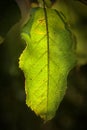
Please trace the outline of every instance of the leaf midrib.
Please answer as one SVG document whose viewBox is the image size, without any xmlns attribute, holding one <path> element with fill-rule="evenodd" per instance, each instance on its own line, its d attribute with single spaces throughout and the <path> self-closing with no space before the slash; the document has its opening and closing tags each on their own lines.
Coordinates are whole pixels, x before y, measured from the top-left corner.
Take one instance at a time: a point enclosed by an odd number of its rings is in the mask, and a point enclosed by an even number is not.
<svg viewBox="0 0 87 130">
<path fill-rule="evenodd" d="M 49 89 L 49 33 L 48 22 L 47 9 L 46 9 L 44 0 L 43 1 L 44 13 L 46 26 L 46 30 L 47 40 L 47 106 L 46 119 L 49 117 L 47 117 L 48 109 L 48 103 Z"/>
</svg>

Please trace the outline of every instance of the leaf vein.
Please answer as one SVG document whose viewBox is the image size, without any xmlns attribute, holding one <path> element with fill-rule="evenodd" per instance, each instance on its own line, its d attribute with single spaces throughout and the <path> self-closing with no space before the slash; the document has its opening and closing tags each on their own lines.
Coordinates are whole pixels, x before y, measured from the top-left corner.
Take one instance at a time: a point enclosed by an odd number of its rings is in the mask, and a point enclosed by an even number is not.
<svg viewBox="0 0 87 130">
<path fill-rule="evenodd" d="M 31 65 L 33 69 L 35 66 L 36 65 L 37 65 L 40 60 L 47 52 L 46 50 L 43 54 L 42 52 L 42 55 L 34 62 L 35 63 Z"/>
</svg>

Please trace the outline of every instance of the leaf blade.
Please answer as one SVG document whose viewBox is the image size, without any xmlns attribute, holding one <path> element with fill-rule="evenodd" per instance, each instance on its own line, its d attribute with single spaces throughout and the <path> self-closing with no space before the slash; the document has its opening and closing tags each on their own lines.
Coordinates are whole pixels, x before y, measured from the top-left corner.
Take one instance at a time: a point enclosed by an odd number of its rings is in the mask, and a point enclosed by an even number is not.
<svg viewBox="0 0 87 130">
<path fill-rule="evenodd" d="M 26 40 L 27 46 L 20 58 L 19 65 L 19 66 L 24 72 L 25 77 L 26 81 L 25 82 L 26 98 L 26 102 L 29 107 L 33 110 L 34 110 L 36 114 L 41 116 L 45 121 L 49 120 L 53 118 L 60 103 L 64 96 L 67 84 L 67 76 L 69 72 L 73 67 L 75 64 L 75 55 L 74 51 L 72 34 L 70 33 L 69 29 L 66 29 L 65 24 L 55 10 L 47 9 L 46 10 L 47 15 L 45 18 L 44 10 L 41 8 L 37 8 L 33 13 L 30 20 L 29 21 L 26 26 L 25 26 L 22 34 L 25 40 Z M 46 18 L 47 16 L 47 20 L 46 22 Z M 45 27 L 48 26 L 47 28 Z"/>
</svg>

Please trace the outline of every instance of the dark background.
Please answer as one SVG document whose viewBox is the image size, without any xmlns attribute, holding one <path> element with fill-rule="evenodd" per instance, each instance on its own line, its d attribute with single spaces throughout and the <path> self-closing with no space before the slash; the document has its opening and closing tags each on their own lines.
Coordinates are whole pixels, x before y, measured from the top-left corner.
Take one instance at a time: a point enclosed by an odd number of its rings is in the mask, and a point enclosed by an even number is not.
<svg viewBox="0 0 87 130">
<path fill-rule="evenodd" d="M 4 42 L 0 45 L 0 130 L 86 130 L 87 128 L 87 64 L 85 64 L 81 66 L 76 66 L 70 73 L 68 77 L 68 88 L 65 96 L 63 100 L 60 105 L 55 117 L 50 121 L 48 123 L 44 124 L 42 120 L 38 117 L 30 110 L 25 103 L 25 94 L 24 85 L 25 79 L 22 71 L 19 69 L 18 64 L 18 59 L 21 53 L 25 47 L 25 44 L 21 41 L 20 36 L 20 26 L 18 26 L 18 24 L 21 18 L 21 13 L 19 8 L 17 4 L 14 0 L 1 0 L 0 3 L 0 35 L 4 38 Z M 78 14 L 80 18 L 83 22 L 81 22 L 81 27 L 84 23 L 86 27 L 87 25 L 87 19 L 81 13 L 81 16 Z M 13 28 L 8 34 L 8 31 L 13 27 Z M 13 26 L 14 24 L 15 26 L 14 28 Z"/>
</svg>

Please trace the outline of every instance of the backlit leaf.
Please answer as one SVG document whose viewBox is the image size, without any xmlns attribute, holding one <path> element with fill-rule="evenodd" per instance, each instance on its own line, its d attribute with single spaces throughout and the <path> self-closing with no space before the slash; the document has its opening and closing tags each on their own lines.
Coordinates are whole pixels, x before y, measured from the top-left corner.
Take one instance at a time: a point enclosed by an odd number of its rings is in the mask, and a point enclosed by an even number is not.
<svg viewBox="0 0 87 130">
<path fill-rule="evenodd" d="M 67 77 L 69 72 L 75 65 L 76 60 L 75 55 L 75 45 L 73 42 L 73 37 L 67 25 L 64 21 L 59 12 L 51 9 L 46 9 L 46 13 L 43 8 L 33 8 L 31 12 L 31 16 L 28 22 L 27 23 L 24 27 L 21 35 L 24 40 L 25 40 L 27 45 L 20 57 L 19 66 L 23 71 L 25 76 L 25 82 L 26 98 L 26 102 L 29 107 L 38 115 L 46 121 L 52 119 L 55 115 L 57 109 L 60 103 L 64 96 L 66 88 L 67 88 Z"/>
</svg>

